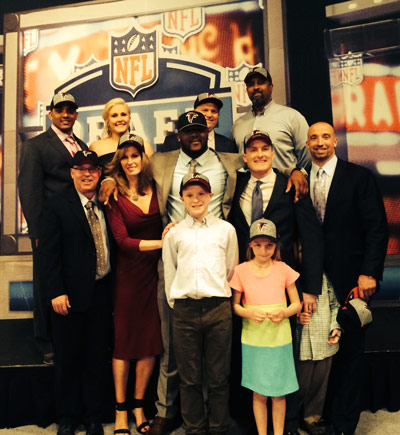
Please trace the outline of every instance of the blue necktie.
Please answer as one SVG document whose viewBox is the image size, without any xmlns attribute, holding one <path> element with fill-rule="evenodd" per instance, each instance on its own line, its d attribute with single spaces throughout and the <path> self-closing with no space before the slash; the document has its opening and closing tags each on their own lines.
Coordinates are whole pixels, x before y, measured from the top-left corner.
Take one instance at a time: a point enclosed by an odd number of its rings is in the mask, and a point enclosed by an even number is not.
<svg viewBox="0 0 400 435">
<path fill-rule="evenodd" d="M 263 200 L 262 193 L 260 187 L 263 181 L 257 180 L 256 185 L 253 191 L 252 196 L 252 206 L 251 221 L 253 222 L 259 219 L 263 216 Z"/>
</svg>

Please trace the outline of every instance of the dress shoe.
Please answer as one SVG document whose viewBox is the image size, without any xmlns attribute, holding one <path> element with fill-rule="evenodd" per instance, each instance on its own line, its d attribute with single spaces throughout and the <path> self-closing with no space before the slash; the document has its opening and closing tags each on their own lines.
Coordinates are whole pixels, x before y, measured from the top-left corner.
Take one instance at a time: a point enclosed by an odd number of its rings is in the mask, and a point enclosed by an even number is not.
<svg viewBox="0 0 400 435">
<path fill-rule="evenodd" d="M 86 429 L 86 435 L 104 435 L 103 427 L 101 423 L 99 422 L 90 422 L 85 425 Z"/>
<path fill-rule="evenodd" d="M 308 423 L 307 421 L 303 421 L 301 427 L 303 429 L 310 435 L 328 435 L 328 431 L 326 427 L 322 421 L 316 421 L 312 423 Z"/>
<path fill-rule="evenodd" d="M 43 353 L 43 364 L 48 365 L 53 365 L 54 363 L 54 354 L 53 352 L 49 352 L 47 353 Z"/>
<path fill-rule="evenodd" d="M 57 433 L 57 435 L 73 435 L 75 434 L 75 430 L 73 425 L 67 424 L 60 424 Z"/>
<path fill-rule="evenodd" d="M 150 429 L 145 433 L 148 435 L 162 435 L 170 431 L 174 428 L 174 421 L 171 419 L 165 418 L 158 416 L 156 416 L 150 426 Z"/>
</svg>

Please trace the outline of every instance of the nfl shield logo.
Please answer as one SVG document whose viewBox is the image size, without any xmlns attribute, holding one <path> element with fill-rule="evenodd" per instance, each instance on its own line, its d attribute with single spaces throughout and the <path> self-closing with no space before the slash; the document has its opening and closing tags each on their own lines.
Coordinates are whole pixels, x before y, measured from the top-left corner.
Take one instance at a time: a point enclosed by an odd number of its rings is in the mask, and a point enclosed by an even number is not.
<svg viewBox="0 0 400 435">
<path fill-rule="evenodd" d="M 203 28 L 205 23 L 205 14 L 203 8 L 193 8 L 191 9 L 186 9 L 167 12 L 162 15 L 162 19 L 163 31 L 166 35 L 179 38 L 183 43 L 190 36 L 200 32 Z"/>
<path fill-rule="evenodd" d="M 113 88 L 129 92 L 133 97 L 141 90 L 151 86 L 158 80 L 158 47 L 157 30 L 147 32 L 143 29 L 138 30 L 138 26 L 132 28 L 128 33 L 122 36 L 111 36 L 110 45 L 110 83 Z"/>
<path fill-rule="evenodd" d="M 331 85 L 334 86 L 343 85 L 356 86 L 362 82 L 364 78 L 362 54 L 351 54 L 342 56 L 337 60 L 335 59 L 334 63 L 332 62 L 333 68 L 330 69 L 330 73 Z"/>
</svg>

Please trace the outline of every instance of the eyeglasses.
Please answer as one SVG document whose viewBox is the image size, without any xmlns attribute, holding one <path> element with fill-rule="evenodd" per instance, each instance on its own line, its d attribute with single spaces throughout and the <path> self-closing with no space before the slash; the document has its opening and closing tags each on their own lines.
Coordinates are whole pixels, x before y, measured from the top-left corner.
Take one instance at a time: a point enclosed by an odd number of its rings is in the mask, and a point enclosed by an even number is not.
<svg viewBox="0 0 400 435">
<path fill-rule="evenodd" d="M 86 171 L 92 174 L 96 173 L 101 168 L 97 167 L 91 167 L 87 168 L 79 167 L 73 167 L 73 169 L 78 171 L 82 174 L 86 172 Z"/>
</svg>

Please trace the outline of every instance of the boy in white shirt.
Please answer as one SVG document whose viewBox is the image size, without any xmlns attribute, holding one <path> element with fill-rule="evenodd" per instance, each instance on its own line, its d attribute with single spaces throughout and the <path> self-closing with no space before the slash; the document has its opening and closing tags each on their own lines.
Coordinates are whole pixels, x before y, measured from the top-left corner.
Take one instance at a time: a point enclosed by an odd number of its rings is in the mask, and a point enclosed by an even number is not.
<svg viewBox="0 0 400 435">
<path fill-rule="evenodd" d="M 189 174 L 182 179 L 180 195 L 187 212 L 186 218 L 168 232 L 163 243 L 163 255 L 165 279 L 165 289 L 168 302 L 174 310 L 173 329 L 174 350 L 180 378 L 181 412 L 187 434 L 226 434 L 230 427 L 229 404 L 229 380 L 232 326 L 232 317 L 230 301 L 231 291 L 228 282 L 238 261 L 238 249 L 235 229 L 232 225 L 212 215 L 208 210 L 208 205 L 213 195 L 208 178 L 198 173 Z M 203 384 L 207 386 L 208 408 L 206 412 Z"/>
</svg>

